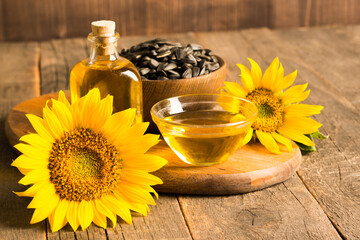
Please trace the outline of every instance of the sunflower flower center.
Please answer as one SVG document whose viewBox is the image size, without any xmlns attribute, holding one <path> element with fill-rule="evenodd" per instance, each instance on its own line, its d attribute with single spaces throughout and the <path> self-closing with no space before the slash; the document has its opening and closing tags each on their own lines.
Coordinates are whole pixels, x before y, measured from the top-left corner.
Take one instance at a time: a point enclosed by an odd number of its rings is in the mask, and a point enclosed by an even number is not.
<svg viewBox="0 0 360 240">
<path fill-rule="evenodd" d="M 283 124 L 284 112 L 284 108 L 280 98 L 275 96 L 271 90 L 262 88 L 259 88 L 249 93 L 246 98 L 251 101 L 257 106 L 258 110 L 258 116 L 252 126 L 253 129 L 258 130 L 265 132 L 274 132 Z"/>
<path fill-rule="evenodd" d="M 66 132 L 62 138 L 56 140 L 53 146 L 50 154 L 48 167 L 50 171 L 50 180 L 54 185 L 57 193 L 61 199 L 66 199 L 70 201 L 80 201 L 84 200 L 88 201 L 100 198 L 101 196 L 114 190 L 119 182 L 122 166 L 116 147 L 103 137 L 101 133 L 97 133 L 90 129 L 84 128 L 78 128 L 70 132 Z"/>
</svg>

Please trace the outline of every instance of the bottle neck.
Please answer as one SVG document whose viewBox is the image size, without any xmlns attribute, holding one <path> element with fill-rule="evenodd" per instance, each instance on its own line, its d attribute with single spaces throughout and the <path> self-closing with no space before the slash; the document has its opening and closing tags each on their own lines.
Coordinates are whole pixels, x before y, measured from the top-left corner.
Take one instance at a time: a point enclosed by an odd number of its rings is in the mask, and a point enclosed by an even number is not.
<svg viewBox="0 0 360 240">
<path fill-rule="evenodd" d="M 88 40 L 90 48 L 90 53 L 89 62 L 92 63 L 96 61 L 114 61 L 120 58 L 117 50 L 117 41 L 119 37 L 119 34 L 117 33 L 111 36 L 105 37 L 101 37 L 94 35 L 91 32 L 88 36 Z"/>
</svg>

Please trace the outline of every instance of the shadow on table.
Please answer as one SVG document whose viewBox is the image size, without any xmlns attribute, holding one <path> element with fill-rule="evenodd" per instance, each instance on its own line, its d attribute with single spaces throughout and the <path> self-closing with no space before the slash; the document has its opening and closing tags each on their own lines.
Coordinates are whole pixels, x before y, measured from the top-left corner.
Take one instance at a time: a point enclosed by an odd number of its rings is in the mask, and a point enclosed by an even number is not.
<svg viewBox="0 0 360 240">
<path fill-rule="evenodd" d="M 8 143 L 6 138 L 4 134 L 3 128 L 0 128 L 0 207 L 1 205 L 0 214 L 0 225 L 4 225 L 5 227 L 28 228 L 35 227 L 30 224 L 31 216 L 32 218 L 33 209 L 27 209 L 27 205 L 31 202 L 31 198 L 18 197 L 13 191 L 23 191 L 29 187 L 18 184 L 18 182 L 23 175 L 15 168 L 11 166 L 11 163 L 18 155 L 14 150 Z M 0 126 L 4 126 L 4 122 L 0 120 Z"/>
</svg>

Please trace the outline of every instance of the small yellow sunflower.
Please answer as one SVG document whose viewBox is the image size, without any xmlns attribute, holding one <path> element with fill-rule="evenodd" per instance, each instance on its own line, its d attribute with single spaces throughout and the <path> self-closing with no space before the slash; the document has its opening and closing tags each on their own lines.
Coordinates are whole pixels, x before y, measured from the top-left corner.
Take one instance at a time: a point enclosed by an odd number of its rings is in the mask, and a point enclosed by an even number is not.
<svg viewBox="0 0 360 240">
<path fill-rule="evenodd" d="M 251 65 L 251 71 L 245 66 L 241 64 L 237 64 L 241 71 L 241 81 L 242 85 L 231 82 L 225 82 L 225 87 L 222 88 L 222 94 L 228 95 L 232 95 L 252 101 L 258 107 L 258 116 L 244 139 L 243 144 L 248 143 L 252 137 L 256 137 L 267 149 L 273 153 L 280 154 L 280 149 L 278 143 L 285 145 L 288 150 L 292 152 L 292 147 L 290 139 L 307 146 L 314 146 L 313 140 L 304 135 L 316 132 L 322 124 L 308 117 L 315 114 L 319 114 L 323 107 L 318 105 L 299 104 L 299 102 L 304 101 L 308 96 L 311 90 L 305 91 L 308 84 L 291 86 L 296 78 L 297 70 L 284 77 L 284 68 L 276 57 L 263 75 L 261 69 L 257 63 L 249 58 Z"/>
<path fill-rule="evenodd" d="M 65 226 L 68 221 L 74 232 L 80 225 L 84 231 L 92 222 L 103 228 L 107 228 L 107 217 L 111 220 L 115 228 L 118 214 L 127 224 L 132 222 L 130 210 L 138 212 L 146 216 L 149 209 L 147 204 L 156 205 L 151 193 L 157 194 L 151 185 L 162 184 L 161 179 L 148 173 L 156 170 L 168 163 L 164 158 L 149 154 L 145 154 L 149 148 L 158 143 L 158 135 L 144 134 L 149 123 L 134 123 L 136 109 L 129 109 L 113 114 L 112 95 L 100 100 L 100 91 L 95 88 L 82 98 L 75 99 L 71 105 L 65 97 L 64 93 L 60 91 L 58 100 L 52 99 L 52 106 L 46 105 L 43 111 L 43 118 L 28 114 L 27 117 L 37 133 L 28 134 L 20 138 L 21 142 L 14 147 L 22 153 L 11 165 L 16 167 L 25 175 L 18 183 L 25 185 L 33 184 L 26 191 L 15 193 L 19 196 L 34 197 L 27 208 L 35 208 L 30 224 L 36 223 L 48 218 L 52 231 L 56 231 Z"/>
</svg>

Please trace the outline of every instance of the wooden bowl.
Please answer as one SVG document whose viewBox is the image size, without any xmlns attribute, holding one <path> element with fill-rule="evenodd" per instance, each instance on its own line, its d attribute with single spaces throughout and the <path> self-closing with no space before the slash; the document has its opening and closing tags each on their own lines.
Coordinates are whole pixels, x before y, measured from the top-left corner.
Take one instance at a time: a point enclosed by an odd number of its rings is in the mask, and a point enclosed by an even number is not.
<svg viewBox="0 0 360 240">
<path fill-rule="evenodd" d="M 222 87 L 226 77 L 226 64 L 224 60 L 220 57 L 216 56 L 221 67 L 215 71 L 208 74 L 192 78 L 187 79 L 167 80 L 142 80 L 143 88 L 143 116 L 145 122 L 151 122 L 147 132 L 159 133 L 157 127 L 151 118 L 150 111 L 151 107 L 156 103 L 161 100 L 171 97 L 188 94 L 213 93 L 219 93 L 219 88 Z"/>
</svg>

